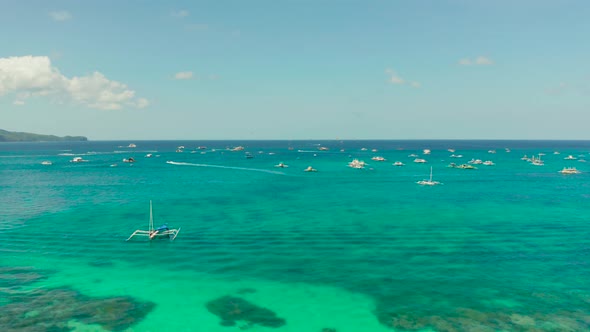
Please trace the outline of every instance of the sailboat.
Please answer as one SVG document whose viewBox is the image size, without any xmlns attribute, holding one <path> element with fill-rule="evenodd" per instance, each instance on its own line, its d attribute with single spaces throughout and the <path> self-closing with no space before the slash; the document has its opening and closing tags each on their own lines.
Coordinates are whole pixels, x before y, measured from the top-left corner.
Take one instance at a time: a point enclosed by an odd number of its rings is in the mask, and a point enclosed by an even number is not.
<svg viewBox="0 0 590 332">
<path fill-rule="evenodd" d="M 125 241 L 128 241 L 135 236 L 148 236 L 150 241 L 158 237 L 168 237 L 172 241 L 174 240 L 180 231 L 181 228 L 177 229 L 171 229 L 165 224 L 161 226 L 156 229 L 154 228 L 153 217 L 153 213 L 152 202 L 150 199 L 150 216 L 149 221 L 148 230 L 137 230 Z"/>
<path fill-rule="evenodd" d="M 430 179 L 428 180 L 422 180 L 417 182 L 417 184 L 421 185 L 425 185 L 432 186 L 441 184 L 441 183 L 437 181 L 433 181 L 432 176 L 432 167 L 431 165 L 430 175 Z"/>
</svg>

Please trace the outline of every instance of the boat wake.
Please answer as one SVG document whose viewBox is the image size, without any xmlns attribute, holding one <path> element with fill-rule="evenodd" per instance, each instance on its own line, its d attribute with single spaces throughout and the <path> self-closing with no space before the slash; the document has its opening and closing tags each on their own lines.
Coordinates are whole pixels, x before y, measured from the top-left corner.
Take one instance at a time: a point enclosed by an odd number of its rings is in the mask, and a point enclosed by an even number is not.
<svg viewBox="0 0 590 332">
<path fill-rule="evenodd" d="M 166 163 L 168 164 L 182 166 L 205 167 L 215 168 L 230 169 L 248 171 L 260 172 L 265 173 L 279 175 L 286 175 L 286 174 L 282 172 L 263 169 L 249 168 L 229 166 L 217 165 L 204 164 L 200 164 L 181 162 L 167 161 Z"/>
</svg>

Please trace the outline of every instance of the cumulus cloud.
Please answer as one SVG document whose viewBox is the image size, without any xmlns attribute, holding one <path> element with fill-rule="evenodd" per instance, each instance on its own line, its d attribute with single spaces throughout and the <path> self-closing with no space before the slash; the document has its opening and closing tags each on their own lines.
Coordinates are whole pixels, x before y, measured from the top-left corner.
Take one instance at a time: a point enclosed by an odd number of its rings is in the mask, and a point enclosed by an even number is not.
<svg viewBox="0 0 590 332">
<path fill-rule="evenodd" d="M 421 86 L 420 82 L 412 81 L 408 82 L 397 74 L 394 70 L 388 68 L 384 71 L 388 76 L 388 82 L 392 84 L 401 85 L 407 84 L 415 88 L 417 88 Z"/>
<path fill-rule="evenodd" d="M 179 72 L 174 75 L 174 78 L 178 80 L 185 80 L 192 79 L 193 77 L 193 72 L 191 71 L 186 71 L 182 72 Z"/>
<path fill-rule="evenodd" d="M 46 56 L 24 56 L 18 57 L 0 58 L 0 97 L 10 93 L 18 94 L 14 104 L 22 106 L 27 98 L 46 96 L 59 101 L 69 101 L 92 108 L 107 110 L 115 110 L 127 107 L 144 108 L 150 103 L 144 98 L 137 98 L 134 91 L 129 89 L 125 84 L 110 80 L 98 71 L 89 75 L 69 78 L 61 74 L 59 70 L 51 64 L 50 58 Z"/>
<path fill-rule="evenodd" d="M 177 10 L 172 12 L 171 15 L 172 16 L 176 18 L 183 18 L 189 16 L 189 11 L 185 10 Z"/>
<path fill-rule="evenodd" d="M 479 56 L 473 59 L 467 58 L 460 59 L 458 62 L 459 65 L 469 66 L 472 65 L 492 65 L 493 61 L 489 58 L 484 56 Z"/>
<path fill-rule="evenodd" d="M 64 21 L 68 20 L 72 18 L 72 16 L 69 12 L 65 11 L 61 10 L 63 11 L 55 11 L 49 12 L 49 15 L 53 20 L 58 21 Z"/>
</svg>

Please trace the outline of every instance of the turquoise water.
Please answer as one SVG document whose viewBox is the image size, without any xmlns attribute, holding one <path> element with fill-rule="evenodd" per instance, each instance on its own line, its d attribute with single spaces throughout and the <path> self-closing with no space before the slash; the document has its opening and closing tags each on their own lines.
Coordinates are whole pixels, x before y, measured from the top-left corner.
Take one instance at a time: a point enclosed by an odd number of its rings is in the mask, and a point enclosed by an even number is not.
<svg viewBox="0 0 590 332">
<path fill-rule="evenodd" d="M 582 331 L 590 329 L 590 164 L 563 159 L 569 154 L 590 159 L 590 142 L 434 141 L 362 141 L 144 142 L 127 149 L 128 142 L 0 143 L 0 331 L 92 331 L 115 330 L 142 331 L 422 331 Z M 149 200 L 153 200 L 155 223 L 183 228 L 175 241 L 124 241 L 134 230 L 148 226 Z M 464 163 L 473 158 L 494 161 L 496 165 L 466 170 L 445 167 L 451 162 Z M 230 321 L 212 308 L 212 302 L 228 295 L 235 299 L 227 303 Z M 66 303 L 80 312 L 113 313 L 96 320 L 72 313 L 56 303 Z M 519 158 L 544 153 L 545 166 L 534 166 Z M 440 186 L 422 187 L 416 181 L 428 178 L 431 166 Z M 354 157 L 370 163 L 365 169 L 352 169 L 346 166 Z M 583 174 L 563 176 L 557 172 L 567 166 L 577 167 Z M 413 164 L 412 152 L 428 160 L 427 164 Z M 464 158 L 451 158 L 447 148 L 454 148 Z M 238 307 L 238 297 L 258 309 Z M 226 148 L 243 144 L 245 151 L 232 152 Z M 84 163 L 69 163 L 77 155 L 89 161 Z M 138 161 L 131 165 L 121 161 L 129 156 Z M 387 158 L 384 163 L 370 160 L 377 155 Z M 290 166 L 284 169 L 272 167 L 281 161 Z M 313 173 L 302 172 L 309 165 L 319 170 Z M 403 161 L 406 167 L 391 166 L 394 161 Z M 179 144 L 186 147 L 182 153 L 174 152 Z M 278 316 L 285 324 L 270 324 Z M 421 155 L 424 148 L 432 149 L 431 155 Z M 255 158 L 246 159 L 244 152 L 251 152 Z M 45 160 L 54 162 L 51 166 L 40 165 Z"/>
</svg>

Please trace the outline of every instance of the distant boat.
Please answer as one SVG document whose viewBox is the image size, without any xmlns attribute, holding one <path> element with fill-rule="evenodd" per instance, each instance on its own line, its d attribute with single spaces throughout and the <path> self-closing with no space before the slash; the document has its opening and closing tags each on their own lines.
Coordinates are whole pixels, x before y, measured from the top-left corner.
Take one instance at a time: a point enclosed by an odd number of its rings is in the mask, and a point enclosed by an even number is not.
<svg viewBox="0 0 590 332">
<path fill-rule="evenodd" d="M 488 153 L 492 154 L 496 154 L 496 150 L 488 150 Z"/>
<path fill-rule="evenodd" d="M 150 153 L 148 153 L 148 155 L 147 153 L 145 157 L 147 158 L 151 158 L 153 155 Z"/>
<path fill-rule="evenodd" d="M 132 143 L 127 146 L 130 148 L 136 148 L 137 147 L 136 144 Z"/>
<path fill-rule="evenodd" d="M 453 153 L 457 150 L 454 149 L 449 149 L 446 151 Z"/>
<path fill-rule="evenodd" d="M 577 158 L 572 155 L 568 155 L 568 156 L 563 159 L 565 160 L 576 160 Z"/>
<path fill-rule="evenodd" d="M 431 151 L 430 149 L 424 149 L 423 152 L 423 154 L 428 155 L 432 152 Z"/>
<path fill-rule="evenodd" d="M 253 159 L 254 157 L 250 152 L 246 152 L 245 154 L 245 158 L 248 159 Z"/>
<path fill-rule="evenodd" d="M 286 168 L 289 166 L 287 165 L 282 162 L 278 163 L 280 164 L 275 165 L 275 167 L 282 168 Z"/>
<path fill-rule="evenodd" d="M 554 155 L 558 155 L 561 153 L 558 151 L 554 151 L 553 155 L 554 153 Z"/>
<path fill-rule="evenodd" d="M 472 170 L 477 169 L 477 168 L 471 165 L 467 164 L 462 164 L 458 165 L 454 163 L 450 163 L 448 166 L 448 167 L 453 168 L 464 169 L 468 169 Z"/>
<path fill-rule="evenodd" d="M 240 151 L 244 150 L 244 147 L 242 146 L 236 146 L 238 147 L 231 148 L 230 151 Z"/>
<path fill-rule="evenodd" d="M 321 146 L 323 147 L 319 147 L 318 150 L 323 151 L 327 151 L 330 149 L 326 147 Z"/>
<path fill-rule="evenodd" d="M 361 151 L 367 151 L 367 148 L 361 148 Z"/>
<path fill-rule="evenodd" d="M 538 158 L 536 158 L 533 156 L 530 160 L 531 164 L 537 166 L 543 166 L 544 164 L 544 163 L 541 159 L 541 155 L 540 153 Z"/>
<path fill-rule="evenodd" d="M 571 174 L 580 174 L 581 172 L 574 167 L 564 167 L 559 173 L 566 175 Z"/>
<path fill-rule="evenodd" d="M 128 163 L 134 163 L 135 161 L 136 160 L 132 157 L 128 158 L 124 158 L 123 161 L 123 162 Z"/>
<path fill-rule="evenodd" d="M 417 163 L 426 163 L 427 161 L 425 159 L 417 158 L 412 162 Z"/>
<path fill-rule="evenodd" d="M 304 170 L 306 172 L 316 172 L 318 171 L 311 166 L 307 166 L 309 167 Z"/>
<path fill-rule="evenodd" d="M 45 165 L 52 165 L 52 162 L 50 161 L 44 161 L 40 164 Z"/>
<path fill-rule="evenodd" d="M 352 161 L 348 163 L 348 166 L 352 168 L 359 169 L 365 168 L 366 164 L 364 161 L 359 161 L 358 159 L 353 159 Z"/>
<path fill-rule="evenodd" d="M 407 156 L 413 158 L 419 157 L 418 156 L 417 154 L 411 154 Z"/>
<path fill-rule="evenodd" d="M 462 158 L 463 156 L 464 155 L 459 155 L 461 154 L 457 155 L 453 154 L 449 157 L 454 158 Z"/>
<path fill-rule="evenodd" d="M 78 163 L 82 162 L 86 162 L 89 160 L 85 160 L 81 158 L 83 157 L 75 157 L 69 162 Z"/>
<path fill-rule="evenodd" d="M 393 166 L 404 166 L 405 164 L 399 161 L 397 161 L 393 163 Z"/>
<path fill-rule="evenodd" d="M 376 157 L 372 157 L 371 160 L 376 161 L 386 161 L 386 159 L 384 157 L 380 156 L 374 156 Z"/>
<path fill-rule="evenodd" d="M 484 160 L 483 165 L 488 166 L 493 166 L 496 164 L 489 160 L 486 161 L 485 162 Z"/>
<path fill-rule="evenodd" d="M 437 181 L 433 181 L 432 176 L 432 166 L 431 168 L 430 175 L 430 179 L 428 180 L 422 180 L 417 182 L 417 184 L 422 185 L 432 186 L 441 184 L 441 183 Z"/>
</svg>

